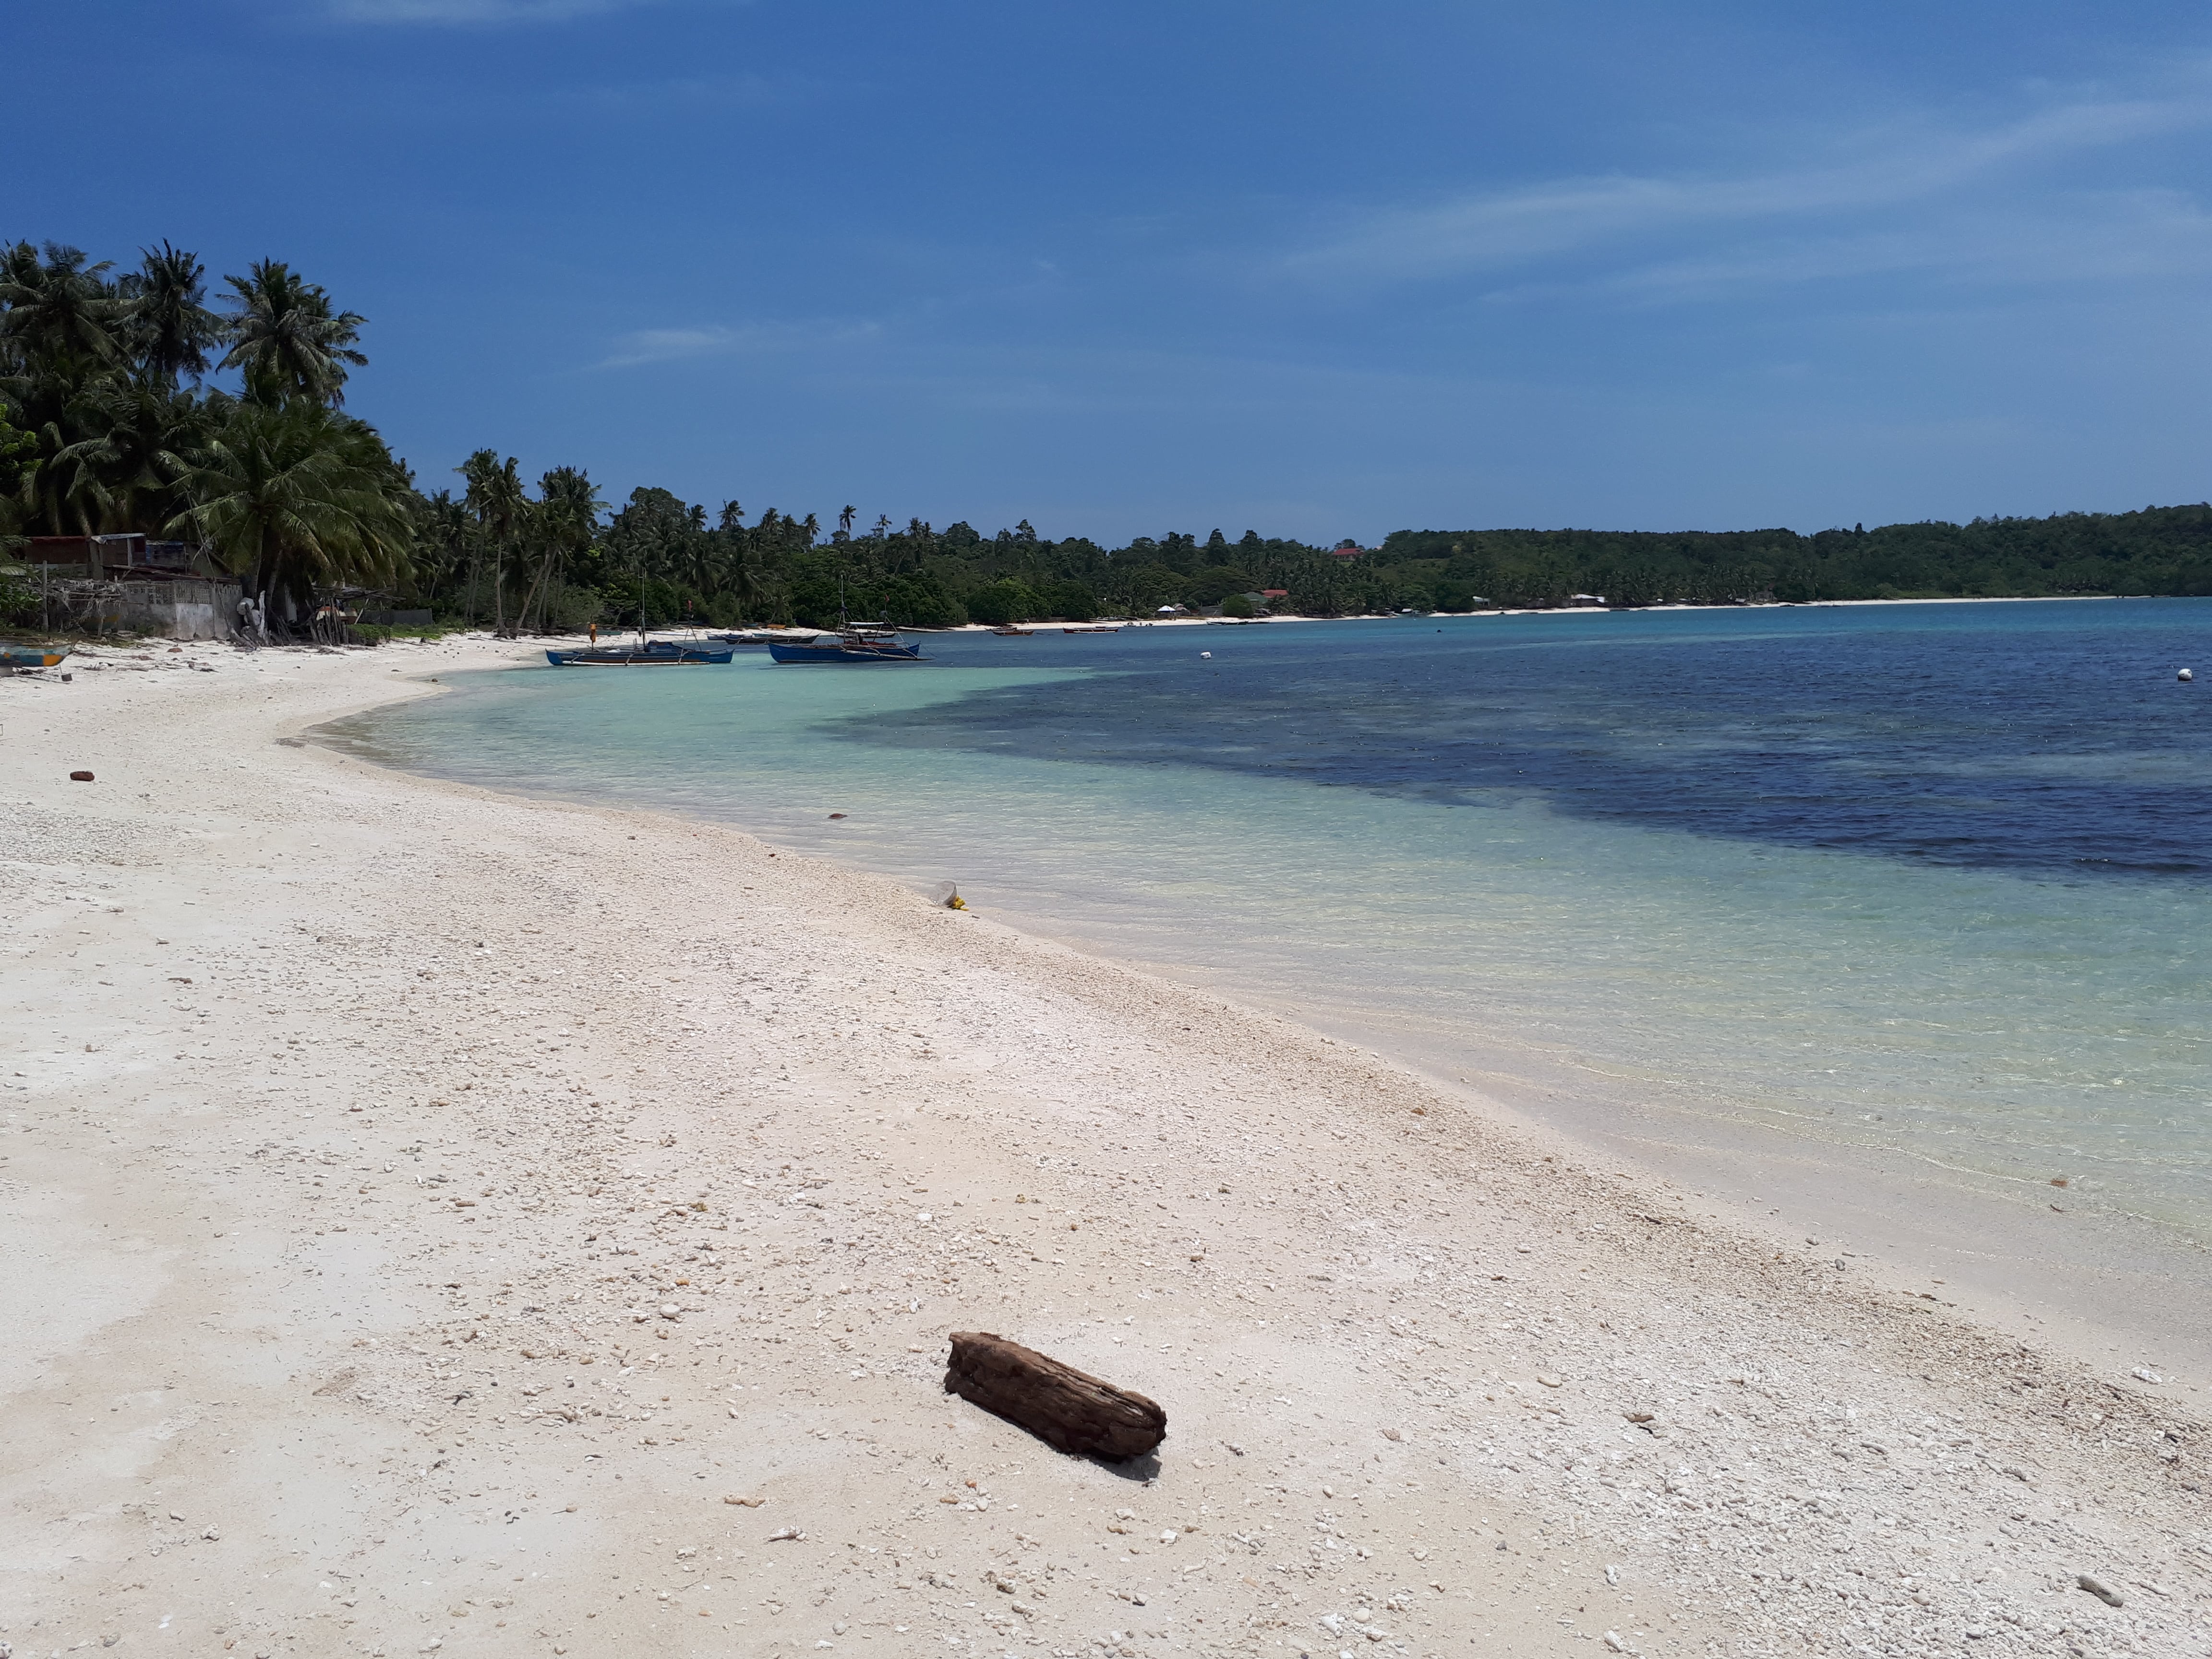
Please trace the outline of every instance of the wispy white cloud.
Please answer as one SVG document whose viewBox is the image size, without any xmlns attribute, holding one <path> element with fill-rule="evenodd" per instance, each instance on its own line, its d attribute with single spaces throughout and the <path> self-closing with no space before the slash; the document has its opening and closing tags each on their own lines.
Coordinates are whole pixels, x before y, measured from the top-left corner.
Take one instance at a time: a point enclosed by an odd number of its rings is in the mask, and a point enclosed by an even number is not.
<svg viewBox="0 0 2212 1659">
<path fill-rule="evenodd" d="M 1841 137 L 1802 166 L 1728 174 L 1571 178 L 1356 216 L 1284 261 L 1291 273 L 1334 284 L 1362 285 L 1505 273 L 1559 260 L 1633 262 L 1669 240 L 1762 236 L 1790 244 L 1656 266 L 1641 279 L 1650 292 L 1672 284 L 1683 292 L 1719 281 L 1724 269 L 1743 282 L 1762 269 L 1771 280 L 1918 262 L 1913 240 L 1881 228 L 1882 220 L 1920 205 L 1972 199 L 2011 174 L 2099 149 L 2212 128 L 2212 88 L 2193 88 L 2182 95 L 2072 101 L 1978 131 L 1900 123 Z"/>
<path fill-rule="evenodd" d="M 2177 191 L 2148 190 L 2112 193 L 2081 193 L 2007 213 L 1978 209 L 1946 216 L 1937 223 L 1799 236 L 1763 236 L 1721 249 L 1612 267 L 1588 277 L 1534 281 L 1491 290 L 1482 296 L 1488 303 L 1506 305 L 1592 295 L 1655 304 L 1717 300 L 1734 293 L 1858 279 L 1915 276 L 1990 288 L 2034 283 L 2117 282 L 2133 279 L 2212 274 L 2212 214 Z"/>
<path fill-rule="evenodd" d="M 554 22 L 584 16 L 634 9 L 658 0 L 327 0 L 330 13 L 344 21 L 368 23 L 441 26 L 525 24 Z"/>
<path fill-rule="evenodd" d="M 708 325 L 635 331 L 617 337 L 613 350 L 594 367 L 609 369 L 720 356 L 813 350 L 864 343 L 881 337 L 883 325 L 869 319 Z"/>
</svg>

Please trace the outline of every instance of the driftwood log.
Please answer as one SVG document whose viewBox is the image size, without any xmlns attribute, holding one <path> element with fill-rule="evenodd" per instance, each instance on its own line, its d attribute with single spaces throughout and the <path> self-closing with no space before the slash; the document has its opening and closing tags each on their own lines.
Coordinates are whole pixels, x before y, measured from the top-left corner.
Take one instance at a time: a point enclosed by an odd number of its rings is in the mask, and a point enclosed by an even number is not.
<svg viewBox="0 0 2212 1659">
<path fill-rule="evenodd" d="M 1152 1452 L 1165 1437 L 1166 1414 L 1159 1404 L 990 1333 L 952 1333 L 945 1389 L 1017 1425 L 1066 1453 L 1122 1461 Z"/>
</svg>

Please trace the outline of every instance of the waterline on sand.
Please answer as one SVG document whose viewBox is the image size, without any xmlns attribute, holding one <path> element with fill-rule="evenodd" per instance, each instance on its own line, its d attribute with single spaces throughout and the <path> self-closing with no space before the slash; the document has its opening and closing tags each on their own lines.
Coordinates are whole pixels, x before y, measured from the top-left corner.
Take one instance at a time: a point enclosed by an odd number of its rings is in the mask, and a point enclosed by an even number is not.
<svg viewBox="0 0 2212 1659">
<path fill-rule="evenodd" d="M 2202 1030 L 2212 885 L 2196 880 L 2094 879 L 2038 866 L 2027 838 L 1994 863 L 1913 860 L 1807 842 L 1792 822 L 1771 839 L 1681 827 L 1691 807 L 1711 816 L 1715 743 L 1746 741 L 1707 719 L 1669 737 L 1664 707 L 1640 708 L 1626 761 L 1584 738 L 1588 769 L 1671 769 L 1681 785 L 1617 783 L 1592 802 L 1567 797 L 1574 781 L 1514 788 L 1392 753 L 1382 782 L 1339 787 L 1337 754 L 1242 718 L 1187 735 L 1162 720 L 1224 706 L 1254 630 L 1242 630 L 1200 669 L 1191 639 L 1076 642 L 1047 659 L 967 641 L 927 671 L 812 675 L 750 662 L 676 677 L 495 676 L 450 698 L 345 723 L 340 738 L 400 764 L 507 788 L 655 805 L 730 823 L 925 888 L 949 877 L 975 902 L 1031 928 L 1361 1036 L 1435 1073 L 1528 1098 L 1572 1092 L 1585 1125 L 1674 1117 L 1765 1126 L 1809 1141 L 1895 1153 L 2000 1190 L 2065 1182 L 2066 1202 L 2145 1216 L 2192 1237 L 2212 1236 L 2212 1075 Z M 1590 649 L 1547 622 L 1517 640 L 1485 623 L 1482 671 L 1524 646 L 1512 756 L 1588 725 Z M 1881 777 L 1930 746 L 1917 728 L 1881 751 L 1878 732 L 1820 765 L 1877 778 L 1850 809 L 1876 843 L 1904 835 Z M 1663 619 L 1762 663 L 1772 656 L 1771 618 Z M 1379 630 L 1309 630 L 1320 653 L 1361 674 Z M 1879 635 L 1880 613 L 1854 612 L 1819 641 L 1831 662 Z M 2113 763 L 2039 752 L 2037 776 Z M 1545 674 L 1566 680 L 1555 708 L 1538 706 Z M 1380 683 L 1372 701 L 1407 700 L 1403 685 Z M 2164 761 L 2127 763 L 2170 786 Z M 1942 764 L 1992 766 L 1985 748 Z M 1956 653 L 1955 635 L 1909 643 Z M 2124 621 L 2126 606 L 2075 607 Z"/>
</svg>

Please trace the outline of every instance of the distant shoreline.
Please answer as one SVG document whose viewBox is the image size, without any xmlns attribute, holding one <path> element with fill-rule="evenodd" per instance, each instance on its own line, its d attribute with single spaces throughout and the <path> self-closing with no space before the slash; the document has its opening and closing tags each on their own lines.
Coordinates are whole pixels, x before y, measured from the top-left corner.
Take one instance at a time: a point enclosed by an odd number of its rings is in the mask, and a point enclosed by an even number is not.
<svg viewBox="0 0 2212 1659">
<path fill-rule="evenodd" d="M 1675 603 L 1646 605 L 1580 605 L 1487 608 L 1468 611 L 1364 612 L 1330 617 L 1297 613 L 1229 619 L 1196 616 L 1097 619 L 1087 623 L 1050 618 L 1013 625 L 1024 630 L 1098 632 L 1133 628 L 1231 627 L 1301 623 L 1389 622 L 1412 620 L 1464 620 L 1523 616 L 1551 617 L 1672 612 L 1723 612 L 1906 605 L 2081 602 L 2152 599 L 2185 600 L 2196 596 L 2089 594 L 2082 595 L 1943 596 L 1889 599 L 1790 601 L 1732 605 Z M 900 631 L 939 634 L 992 634 L 998 630 L 988 624 L 969 623 L 950 627 L 904 629 Z M 823 630 L 799 629 L 794 631 L 819 632 Z"/>
</svg>

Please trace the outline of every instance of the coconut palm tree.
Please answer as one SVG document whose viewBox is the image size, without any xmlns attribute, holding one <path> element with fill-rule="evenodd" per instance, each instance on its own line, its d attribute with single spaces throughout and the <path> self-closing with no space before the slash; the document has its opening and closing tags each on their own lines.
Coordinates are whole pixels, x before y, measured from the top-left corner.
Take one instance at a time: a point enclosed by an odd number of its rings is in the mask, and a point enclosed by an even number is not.
<svg viewBox="0 0 2212 1659">
<path fill-rule="evenodd" d="M 112 365 L 122 359 L 114 331 L 122 307 L 101 279 L 111 262 L 88 264 L 83 251 L 50 241 L 45 245 L 43 259 L 27 240 L 0 252 L 0 362 L 13 374 L 45 369 L 64 373 Z"/>
<path fill-rule="evenodd" d="M 530 503 L 520 478 L 518 461 L 511 456 L 502 463 L 492 449 L 477 451 L 457 470 L 466 482 L 465 503 L 475 521 L 480 552 L 490 555 L 495 633 L 507 634 L 504 589 L 509 556 L 516 550 Z"/>
<path fill-rule="evenodd" d="M 539 481 L 539 499 L 528 518 L 540 549 L 539 568 L 518 615 L 517 631 L 527 626 L 533 601 L 538 607 L 539 629 L 544 631 L 554 574 L 565 559 L 588 548 L 597 531 L 599 516 L 603 505 L 585 471 L 571 467 L 559 467 L 548 471 Z"/>
<path fill-rule="evenodd" d="M 470 567 L 476 550 L 473 527 L 465 506 L 443 489 L 428 496 L 411 491 L 407 503 L 415 519 L 413 550 L 414 583 L 423 605 L 430 605 L 445 597 L 450 605 L 450 589 Z"/>
<path fill-rule="evenodd" d="M 484 449 L 473 453 L 456 471 L 465 479 L 465 504 L 490 540 L 510 543 L 514 538 L 528 499 L 519 476 L 519 462 L 512 456 L 501 461 L 495 450 Z"/>
<path fill-rule="evenodd" d="M 315 402 L 299 400 L 276 405 L 227 400 L 226 419 L 194 454 L 181 482 L 192 503 L 167 528 L 201 538 L 222 567 L 240 575 L 249 594 L 264 597 L 287 618 L 309 611 L 317 595 L 342 586 L 389 587 L 406 574 L 410 534 L 404 477 L 372 428 Z"/>
<path fill-rule="evenodd" d="M 364 318 L 355 313 L 333 313 L 327 293 L 319 285 L 303 281 L 282 261 L 256 261 L 246 277 L 226 276 L 234 303 L 226 330 L 232 344 L 219 366 L 242 370 L 247 398 L 267 404 L 300 398 L 340 405 L 349 366 L 365 366 L 369 360 L 356 348 Z"/>
<path fill-rule="evenodd" d="M 161 524 L 187 505 L 176 483 L 188 468 L 183 456 L 204 441 L 212 422 L 206 405 L 171 386 L 106 375 L 91 381 L 69 405 L 70 426 L 82 436 L 58 445 L 41 471 L 42 483 L 89 533 L 94 530 L 134 530 Z"/>
<path fill-rule="evenodd" d="M 32 458 L 29 465 L 22 467 L 15 510 L 23 527 L 33 535 L 87 536 L 98 532 L 102 509 L 88 465 L 55 465 L 55 460 L 74 441 L 73 425 L 66 425 L 58 413 L 26 427 Z"/>
<path fill-rule="evenodd" d="M 123 340 L 147 378 L 158 386 L 173 386 L 187 375 L 197 380 L 209 371 L 208 351 L 222 340 L 223 321 L 206 307 L 203 267 L 194 253 L 173 248 L 165 240 L 158 251 L 143 249 L 142 270 L 124 279 L 130 288 L 123 312 Z"/>
<path fill-rule="evenodd" d="M 19 527 L 21 507 L 17 494 L 27 476 L 35 471 L 40 461 L 35 436 L 12 423 L 15 411 L 4 401 L 0 401 L 0 552 L 21 539 L 11 533 Z"/>
<path fill-rule="evenodd" d="M 704 505 L 691 505 L 686 510 L 676 552 L 675 572 L 700 595 L 710 594 L 721 586 L 723 539 L 708 531 Z"/>
<path fill-rule="evenodd" d="M 564 550 L 578 550 L 588 545 L 598 527 L 598 520 L 604 506 L 585 470 L 563 466 L 549 471 L 539 481 L 540 505 L 555 537 L 562 542 Z"/>
</svg>

